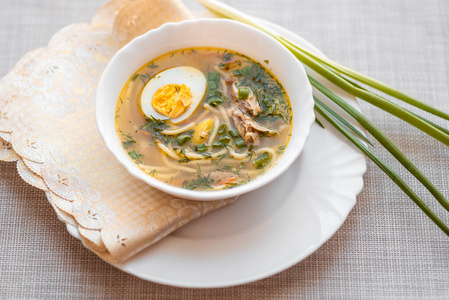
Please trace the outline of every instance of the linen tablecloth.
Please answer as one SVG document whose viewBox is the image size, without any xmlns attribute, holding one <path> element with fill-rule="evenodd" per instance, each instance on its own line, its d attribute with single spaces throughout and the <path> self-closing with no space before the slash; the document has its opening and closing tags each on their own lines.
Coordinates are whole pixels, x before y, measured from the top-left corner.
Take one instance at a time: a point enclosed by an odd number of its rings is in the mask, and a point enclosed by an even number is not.
<svg viewBox="0 0 449 300">
<path fill-rule="evenodd" d="M 325 299 L 449 299 L 449 238 L 436 227 L 391 180 L 369 161 L 364 188 L 347 220 L 338 232 L 315 253 L 300 263 L 281 273 L 257 282 L 236 287 L 206 290 L 174 288 L 144 281 L 115 269 L 84 248 L 81 243 L 68 234 L 63 223 L 57 219 L 43 192 L 25 184 L 18 175 L 14 163 L 0 162 L 0 299 L 76 299 L 83 298 L 126 299 Z M 417 1 L 403 0 L 362 1 L 358 0 L 284 0 L 280 1 L 258 0 L 241 1 L 233 0 L 224 2 L 249 13 L 279 24 L 295 32 L 315 45 L 329 57 L 347 66 L 386 82 L 444 111 L 449 112 L 449 2 L 442 0 Z M 65 25 L 77 22 L 86 22 L 105 1 L 75 0 L 2 0 L 0 14 L 0 76 L 4 76 L 26 52 L 45 45 L 51 36 Z M 440 189 L 449 197 L 449 149 L 425 136 L 413 128 L 367 104 L 361 103 L 362 111 L 392 138 Z M 429 203 L 434 202 L 426 191 L 384 151 L 374 146 L 380 157 L 400 171 L 408 183 Z M 185 1 L 193 9 L 201 8 L 193 1 Z M 448 224 L 449 218 L 440 209 L 436 209 Z M 438 124 L 447 126 L 445 122 L 429 117 Z"/>
</svg>

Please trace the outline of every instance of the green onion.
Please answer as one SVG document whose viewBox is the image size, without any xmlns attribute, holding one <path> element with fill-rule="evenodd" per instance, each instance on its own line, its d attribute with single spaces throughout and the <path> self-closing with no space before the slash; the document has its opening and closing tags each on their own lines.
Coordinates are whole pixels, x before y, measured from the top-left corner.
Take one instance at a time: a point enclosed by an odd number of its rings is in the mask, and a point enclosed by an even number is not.
<svg viewBox="0 0 449 300">
<path fill-rule="evenodd" d="M 347 112 L 353 117 L 375 138 L 415 177 L 430 191 L 441 205 L 449 211 L 449 202 L 435 186 L 426 177 L 397 147 L 394 143 L 390 140 L 371 122 L 362 114 L 342 99 L 323 86 L 310 76 L 309 79 L 314 86 L 324 93 L 330 96 L 333 101 Z M 318 99 L 314 97 L 316 103 L 324 107 L 324 104 Z"/>
<path fill-rule="evenodd" d="M 223 94 L 220 90 L 216 90 L 214 94 L 216 97 L 223 98 Z"/>
<path fill-rule="evenodd" d="M 251 72 L 251 68 L 248 66 L 244 67 L 241 71 L 241 74 L 244 76 L 246 76 L 250 74 Z"/>
<path fill-rule="evenodd" d="M 231 140 L 231 138 L 229 136 L 225 135 L 218 140 L 223 144 L 228 144 Z"/>
<path fill-rule="evenodd" d="M 328 108 L 325 109 L 323 105 L 318 102 L 315 107 L 316 111 L 321 115 L 327 120 L 338 130 L 346 137 L 365 154 L 388 175 L 409 197 L 413 200 L 434 223 L 449 236 L 449 229 L 430 209 L 408 185 L 404 182 L 400 176 L 396 173 L 387 165 L 381 160 L 377 156 L 349 131 L 339 124 L 337 119 L 332 117 L 332 115 L 326 110 L 331 110 Z"/>
<path fill-rule="evenodd" d="M 243 69 L 237 70 L 232 71 L 232 73 L 236 76 L 246 76 L 250 74 L 251 70 L 252 69 L 248 66 L 244 67 Z"/>
<path fill-rule="evenodd" d="M 232 138 L 236 138 L 240 136 L 239 132 L 237 130 L 233 129 L 228 131 L 229 135 L 231 135 Z"/>
<path fill-rule="evenodd" d="M 285 41 L 311 57 L 326 66 L 335 69 L 335 70 L 374 88 L 378 90 L 423 110 L 445 119 L 449 121 L 449 114 L 448 114 L 437 109 L 406 94 L 390 86 L 375 79 L 350 69 L 330 60 L 326 58 L 316 56 L 311 52 L 303 48 L 296 45 L 287 39 L 283 37 L 278 37 Z"/>
<path fill-rule="evenodd" d="M 266 164 L 271 158 L 270 154 L 267 152 L 263 152 L 263 154 L 257 159 L 253 163 L 256 168 L 259 169 L 263 168 Z"/>
<path fill-rule="evenodd" d="M 207 98 L 210 98 L 216 96 L 215 92 L 217 91 L 212 90 L 208 90 L 206 94 Z"/>
<path fill-rule="evenodd" d="M 132 77 L 131 81 L 134 81 L 139 75 L 140 74 L 136 74 Z"/>
<path fill-rule="evenodd" d="M 267 160 L 271 159 L 271 157 L 269 153 L 270 152 L 265 151 L 264 153 L 263 151 L 262 158 L 263 158 Z"/>
<path fill-rule="evenodd" d="M 219 16 L 236 20 L 254 27 L 268 34 L 285 46 L 297 59 L 314 71 L 340 88 L 353 95 L 372 104 L 412 125 L 443 143 L 449 146 L 449 130 L 403 108 L 389 100 L 360 86 L 358 83 L 351 81 L 348 77 L 407 103 L 449 121 L 449 114 L 435 108 L 368 76 L 362 74 L 341 65 L 331 60 L 315 54 L 289 40 L 263 25 L 253 18 L 248 16 L 237 10 L 222 3 L 212 0 L 198 0 L 205 6 Z M 362 141 L 369 142 L 358 130 L 337 113 L 322 103 L 318 98 L 314 97 L 316 111 L 366 155 L 400 187 L 433 222 L 449 236 L 449 228 L 436 216 L 407 184 L 387 165 L 376 156 Z M 323 86 L 320 82 L 309 76 L 310 83 L 321 92 L 330 100 L 337 104 L 361 125 L 413 175 L 423 184 L 446 210 L 449 210 L 449 202 L 443 195 L 419 169 L 376 127 L 362 114 L 345 101 Z M 258 167 L 262 165 L 261 157 L 253 163 Z M 240 74 L 244 73 L 240 69 Z"/>
<path fill-rule="evenodd" d="M 133 150 L 129 152 L 128 151 L 128 156 L 129 154 L 130 158 L 135 160 L 136 159 L 142 158 L 144 156 L 141 154 L 139 154 L 135 152 L 137 151 Z"/>
<path fill-rule="evenodd" d="M 245 148 L 246 146 L 246 144 L 242 138 L 239 138 L 235 140 L 235 143 L 238 148 Z"/>
<path fill-rule="evenodd" d="M 224 146 L 223 145 L 221 142 L 216 141 L 214 142 L 213 142 L 212 146 L 216 148 L 220 148 Z"/>
<path fill-rule="evenodd" d="M 214 81 L 207 81 L 207 82 L 209 89 L 214 90 L 218 88 L 218 86 L 216 82 Z"/>
<path fill-rule="evenodd" d="M 432 125 L 417 117 L 398 105 L 378 95 L 352 84 L 346 79 L 334 72 L 330 71 L 327 67 L 322 65 L 299 51 L 297 51 L 289 44 L 285 45 L 295 56 L 311 68 L 324 77 L 341 88 L 355 96 L 368 102 L 407 122 L 445 144 L 449 146 L 449 135 L 448 135 Z"/>
<path fill-rule="evenodd" d="M 247 99 L 249 95 L 249 88 L 245 87 L 239 87 L 238 90 L 238 98 L 241 99 Z"/>
<path fill-rule="evenodd" d="M 265 165 L 265 161 L 262 159 L 258 159 L 254 161 L 254 166 L 258 169 L 260 169 L 264 167 Z"/>
<path fill-rule="evenodd" d="M 335 112 L 331 110 L 329 110 L 329 113 L 340 122 L 342 123 L 354 133 L 357 135 L 359 139 L 363 139 L 366 142 L 372 146 L 374 146 L 365 136 L 364 134 L 363 134 L 358 130 L 351 124 L 342 117 Z M 314 120 L 323 128 L 325 127 L 322 125 L 318 119 Z M 320 102 L 314 95 L 314 98 L 315 102 Z M 310 77 L 310 80 L 314 79 Z"/>
<path fill-rule="evenodd" d="M 207 80 L 210 81 L 216 81 L 220 80 L 220 74 L 217 72 L 211 72 L 207 73 Z"/>
<path fill-rule="evenodd" d="M 191 140 L 191 136 L 187 135 L 181 135 L 176 138 L 176 143 L 177 141 L 178 145 L 184 145 L 186 143 Z"/>
<path fill-rule="evenodd" d="M 200 145 L 196 145 L 196 151 L 199 152 L 203 152 L 207 151 L 207 147 L 208 148 L 206 144 L 198 144 Z"/>
<path fill-rule="evenodd" d="M 222 102 L 223 104 L 223 100 L 220 98 L 216 96 L 214 96 L 208 99 L 209 106 L 210 105 L 212 105 L 210 106 L 215 107 L 221 104 Z"/>
<path fill-rule="evenodd" d="M 222 135 L 226 133 L 228 129 L 228 128 L 227 124 L 224 123 L 220 125 L 217 131 L 218 133 L 218 134 Z"/>
</svg>

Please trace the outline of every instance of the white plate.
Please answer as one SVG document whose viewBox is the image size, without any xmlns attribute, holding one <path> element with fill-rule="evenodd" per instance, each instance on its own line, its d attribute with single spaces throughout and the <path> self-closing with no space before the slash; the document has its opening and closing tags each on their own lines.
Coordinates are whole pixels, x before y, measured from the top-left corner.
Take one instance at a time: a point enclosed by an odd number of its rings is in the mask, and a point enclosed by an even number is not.
<svg viewBox="0 0 449 300">
<path fill-rule="evenodd" d="M 314 124 L 302 154 L 289 170 L 274 182 L 254 192 L 241 196 L 236 203 L 205 216 L 178 230 L 124 263 L 115 266 L 124 271 L 146 280 L 174 286 L 200 288 L 233 286 L 258 280 L 280 272 L 299 262 L 315 251 L 334 234 L 343 223 L 356 201 L 356 197 L 363 187 L 362 177 L 366 169 L 365 158 L 328 125 L 326 130 Z M 275 29 L 300 44 L 319 53 L 319 50 L 300 37 L 274 24 L 269 24 Z M 358 107 L 354 99 L 328 84 L 331 89 Z M 69 232 L 76 236 L 78 232 L 69 226 Z"/>
</svg>

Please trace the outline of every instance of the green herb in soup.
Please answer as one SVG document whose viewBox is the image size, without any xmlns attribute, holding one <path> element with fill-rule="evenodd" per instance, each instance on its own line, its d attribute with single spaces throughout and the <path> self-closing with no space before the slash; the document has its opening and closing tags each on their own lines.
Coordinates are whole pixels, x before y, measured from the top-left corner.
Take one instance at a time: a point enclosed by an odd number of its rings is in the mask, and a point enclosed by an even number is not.
<svg viewBox="0 0 449 300">
<path fill-rule="evenodd" d="M 282 86 L 267 69 L 260 64 L 241 54 L 224 49 L 208 48 L 195 48 L 176 51 L 162 56 L 146 64 L 131 77 L 124 87 L 117 102 L 116 115 L 116 132 L 124 150 L 133 162 L 149 175 L 171 185 L 191 190 L 220 190 L 248 183 L 264 173 L 276 164 L 285 149 L 290 137 L 292 125 L 292 116 L 290 102 Z"/>
</svg>

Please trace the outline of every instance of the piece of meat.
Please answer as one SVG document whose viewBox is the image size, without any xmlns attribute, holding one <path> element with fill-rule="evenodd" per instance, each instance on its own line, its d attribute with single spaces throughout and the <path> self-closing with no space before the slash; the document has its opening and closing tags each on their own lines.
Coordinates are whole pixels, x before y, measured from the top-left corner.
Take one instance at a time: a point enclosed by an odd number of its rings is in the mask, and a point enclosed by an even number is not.
<svg viewBox="0 0 449 300">
<path fill-rule="evenodd" d="M 251 119 L 252 118 L 241 111 L 241 110 L 236 108 L 232 108 L 227 111 L 233 121 L 235 126 L 236 126 L 237 130 L 242 137 L 246 143 L 257 143 L 261 133 L 268 135 L 274 135 L 279 134 L 279 130 L 270 129 L 263 126 Z"/>
<path fill-rule="evenodd" d="M 210 172 L 209 178 L 213 180 L 212 186 L 216 186 L 226 184 L 235 182 L 237 180 L 237 176 L 233 173 L 231 172 L 227 172 L 215 171 L 211 173 Z"/>
<path fill-rule="evenodd" d="M 237 78 L 233 75 L 235 74 L 231 74 L 226 80 L 225 82 L 229 87 L 230 94 L 233 101 L 235 103 L 240 107 L 247 113 L 248 113 L 253 116 L 257 116 L 262 110 L 258 103 L 258 102 L 255 95 L 254 94 L 250 88 L 250 93 L 248 98 L 246 99 L 239 99 L 238 97 Z"/>
</svg>

